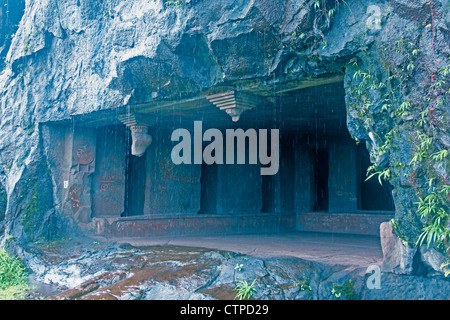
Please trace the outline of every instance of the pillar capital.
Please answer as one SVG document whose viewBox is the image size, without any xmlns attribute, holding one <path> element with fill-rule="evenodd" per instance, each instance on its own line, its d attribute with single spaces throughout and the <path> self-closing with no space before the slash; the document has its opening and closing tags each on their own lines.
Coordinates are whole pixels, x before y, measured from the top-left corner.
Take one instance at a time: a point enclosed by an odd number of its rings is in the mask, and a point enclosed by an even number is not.
<svg viewBox="0 0 450 320">
<path fill-rule="evenodd" d="M 152 142 L 152 138 L 148 133 L 148 127 L 144 125 L 133 125 L 129 127 L 131 132 L 132 142 L 131 150 L 131 154 L 140 157 L 143 155 L 148 147 Z"/>
<path fill-rule="evenodd" d="M 141 157 L 146 151 L 148 147 L 152 142 L 152 137 L 148 133 L 149 125 L 143 121 L 139 114 L 133 113 L 128 113 L 119 116 L 119 120 L 129 128 L 131 132 L 132 143 L 131 148 L 131 154 L 135 156 Z"/>
</svg>

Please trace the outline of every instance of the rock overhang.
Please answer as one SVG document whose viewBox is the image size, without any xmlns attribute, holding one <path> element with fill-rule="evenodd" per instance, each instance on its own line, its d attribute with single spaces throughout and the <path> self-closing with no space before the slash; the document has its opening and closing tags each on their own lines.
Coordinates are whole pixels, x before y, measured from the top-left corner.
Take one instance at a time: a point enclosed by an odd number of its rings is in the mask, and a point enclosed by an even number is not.
<svg viewBox="0 0 450 320">
<path fill-rule="evenodd" d="M 280 84 L 267 84 L 258 79 L 239 82 L 224 86 L 217 86 L 204 91 L 199 94 L 192 94 L 187 98 L 181 98 L 176 100 L 160 99 L 155 93 L 153 101 L 136 104 L 129 104 L 99 111 L 72 115 L 69 119 L 58 121 L 48 121 L 44 123 L 52 123 L 69 124 L 94 128 L 106 125 L 116 125 L 123 124 L 128 126 L 140 123 L 152 127 L 163 124 L 178 123 L 182 118 L 184 123 L 203 120 L 213 126 L 220 128 L 232 127 L 238 125 L 243 125 L 247 127 L 267 127 L 276 123 L 276 112 L 287 115 L 286 120 L 292 117 L 291 124 L 284 126 L 294 130 L 293 121 L 302 121 L 305 128 L 312 128 L 307 124 L 316 119 L 320 119 L 327 123 L 330 129 L 342 128 L 345 123 L 345 93 L 343 83 L 343 75 L 335 75 L 327 77 L 298 79 Z M 222 105 L 212 97 L 226 94 L 239 96 L 244 94 L 245 100 L 233 100 L 231 105 L 239 109 L 242 101 L 242 121 L 237 117 L 234 122 L 232 115 L 225 116 L 227 107 L 230 103 Z M 273 112 L 281 105 L 283 109 Z M 295 129 L 301 129 L 301 125 Z"/>
</svg>

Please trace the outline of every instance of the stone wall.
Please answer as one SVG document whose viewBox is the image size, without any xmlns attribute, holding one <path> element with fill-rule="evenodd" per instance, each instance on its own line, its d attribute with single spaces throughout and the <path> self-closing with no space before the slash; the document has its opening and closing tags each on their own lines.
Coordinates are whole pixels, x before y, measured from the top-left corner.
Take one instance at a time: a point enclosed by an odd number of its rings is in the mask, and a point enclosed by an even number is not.
<svg viewBox="0 0 450 320">
<path fill-rule="evenodd" d="M 197 214 L 200 209 L 200 181 L 201 169 L 200 165 L 188 164 L 175 165 L 171 159 L 171 151 L 174 144 L 170 140 L 170 132 L 156 127 L 152 134 L 153 142 L 148 148 L 146 152 L 146 170 L 145 193 L 144 214 Z"/>
<path fill-rule="evenodd" d="M 96 130 L 91 128 L 73 128 L 68 125 L 45 125 L 43 128 L 43 141 L 46 158 L 52 178 L 54 192 L 54 197 L 57 210 L 72 218 L 76 221 L 82 223 L 89 223 L 92 216 L 92 175 L 95 171 L 96 144 L 97 140 Z"/>
<path fill-rule="evenodd" d="M 69 182 L 72 153 L 73 133 L 70 126 L 58 125 L 53 125 L 49 124 L 42 127 L 43 144 L 48 165 L 51 171 L 55 204 L 58 210 L 62 210 L 67 194 L 68 180 Z M 65 185 L 64 181 L 67 181 Z"/>
<path fill-rule="evenodd" d="M 92 215 L 95 217 L 119 217 L 125 210 L 125 187 L 126 179 L 125 172 L 127 148 L 125 127 L 111 126 L 97 128 L 96 157 L 96 165 L 95 172 L 92 177 Z"/>
</svg>

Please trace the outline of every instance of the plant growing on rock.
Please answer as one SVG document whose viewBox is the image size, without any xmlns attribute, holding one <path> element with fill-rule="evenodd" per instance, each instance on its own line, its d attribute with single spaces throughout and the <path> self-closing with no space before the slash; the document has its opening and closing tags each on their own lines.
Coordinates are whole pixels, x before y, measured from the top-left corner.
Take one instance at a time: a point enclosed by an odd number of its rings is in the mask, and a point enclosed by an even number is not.
<svg viewBox="0 0 450 320">
<path fill-rule="evenodd" d="M 296 30 L 291 33 L 288 41 L 286 41 L 286 45 L 294 52 L 309 48 L 310 53 L 313 53 L 320 45 L 323 49 L 328 45 L 325 36 L 326 30 L 330 28 L 332 19 L 335 14 L 338 10 L 340 4 L 345 2 L 341 0 L 328 1 L 324 0 L 310 0 L 308 1 L 303 1 L 301 5 L 302 10 L 309 7 L 310 12 L 312 21 L 311 30 L 305 30 L 299 25 Z"/>
<path fill-rule="evenodd" d="M 18 258 L 13 257 L 7 253 L 4 249 L 0 249 L 0 300 L 7 300 L 24 299 L 25 291 L 29 289 L 27 282 L 27 276 L 25 270 L 25 268 L 22 263 Z"/>
<path fill-rule="evenodd" d="M 448 228 L 449 210 L 447 203 L 447 200 L 450 193 L 450 186 L 445 185 L 441 188 L 436 188 L 433 184 L 433 180 L 432 177 L 429 181 L 430 185 L 428 190 L 429 194 L 423 198 L 419 196 L 418 207 L 418 212 L 424 220 L 424 226 L 416 244 L 421 247 L 426 242 L 428 248 L 431 244 L 435 244 L 438 247 L 442 246 L 445 251 L 449 249 L 450 229 Z"/>
<path fill-rule="evenodd" d="M 304 291 L 308 292 L 308 299 L 311 300 L 313 294 L 309 279 L 305 279 L 298 281 L 299 282 L 293 281 L 294 286 L 295 285 L 300 287 L 300 291 Z"/>
<path fill-rule="evenodd" d="M 381 66 L 362 66 L 356 58 L 350 61 L 348 68 L 352 75 L 350 90 L 352 98 L 348 102 L 349 112 L 359 119 L 357 130 L 368 132 L 371 142 L 371 157 L 373 164 L 368 169 L 368 179 L 376 175 L 380 183 L 387 181 L 397 184 L 408 184 L 414 191 L 418 201 L 414 202 L 417 215 L 413 218 L 410 211 L 407 218 L 417 226 L 417 231 L 406 236 L 402 232 L 402 223 L 397 223 L 396 231 L 401 238 L 417 246 L 434 246 L 441 252 L 448 255 L 450 235 L 448 223 L 450 215 L 448 202 L 449 198 L 448 172 L 449 166 L 449 151 L 439 138 L 441 134 L 447 132 L 448 123 L 444 112 L 450 92 L 448 77 L 450 73 L 449 65 L 438 67 L 440 60 L 435 57 L 434 47 L 435 27 L 433 22 L 424 29 L 431 28 L 433 34 L 432 45 L 423 51 L 417 47 L 420 43 L 417 37 L 403 36 L 392 44 L 387 43 L 377 48 Z M 431 47 L 434 70 L 430 70 L 424 62 L 423 55 Z M 418 84 L 417 72 L 430 75 L 428 85 Z M 409 133 L 409 140 L 405 143 L 405 132 Z M 432 3 L 429 3 L 432 16 L 433 12 Z M 406 159 L 407 151 L 410 157 Z"/>
<path fill-rule="evenodd" d="M 184 7 L 185 3 L 185 1 L 183 0 L 170 0 L 168 1 L 164 1 L 164 5 L 168 7 L 171 7 L 180 8 Z"/>
<path fill-rule="evenodd" d="M 235 268 L 233 269 L 235 270 L 242 271 L 243 265 L 244 264 L 236 264 Z"/>
<path fill-rule="evenodd" d="M 257 279 L 256 277 L 252 282 L 250 285 L 246 280 L 240 280 L 239 283 L 234 289 L 237 293 L 235 299 L 242 300 L 248 300 L 252 298 L 253 294 L 257 291 L 254 287 L 254 286 Z"/>
<path fill-rule="evenodd" d="M 354 286 L 354 280 L 353 279 L 346 281 L 343 285 L 339 285 L 335 283 L 332 283 L 332 286 L 331 293 L 334 297 L 338 299 L 342 297 L 348 300 L 356 300 L 359 298 L 355 291 Z"/>
</svg>

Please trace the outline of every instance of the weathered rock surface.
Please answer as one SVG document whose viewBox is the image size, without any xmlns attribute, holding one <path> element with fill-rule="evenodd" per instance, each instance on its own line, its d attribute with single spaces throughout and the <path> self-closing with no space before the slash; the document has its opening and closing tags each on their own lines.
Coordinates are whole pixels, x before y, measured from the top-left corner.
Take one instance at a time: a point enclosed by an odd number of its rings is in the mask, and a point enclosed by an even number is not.
<svg viewBox="0 0 450 320">
<path fill-rule="evenodd" d="M 28 262 L 33 271 L 32 280 L 38 290 L 30 295 L 29 299 L 111 299 L 115 300 L 206 299 L 234 300 L 237 292 L 233 289 L 243 280 L 250 284 L 255 278 L 253 299 L 299 300 L 324 299 L 447 299 L 450 286 L 450 280 L 440 276 L 430 277 L 398 275 L 391 273 L 381 273 L 380 289 L 369 289 L 366 284 L 368 275 L 364 269 L 338 265 L 331 266 L 286 256 L 266 258 L 210 249 L 167 245 L 168 246 L 134 247 L 126 244 L 118 245 L 85 242 L 82 246 L 75 245 L 49 249 L 39 248 Z M 331 292 L 333 288 L 345 286 L 346 282 L 352 284 L 338 297 Z"/>
<path fill-rule="evenodd" d="M 396 236 L 393 232 L 392 222 L 385 222 L 380 224 L 380 236 L 383 253 L 383 262 L 382 269 L 386 272 L 392 272 L 400 274 L 412 274 L 413 270 L 414 255 L 416 254 L 417 248 L 409 245 Z"/>
</svg>

